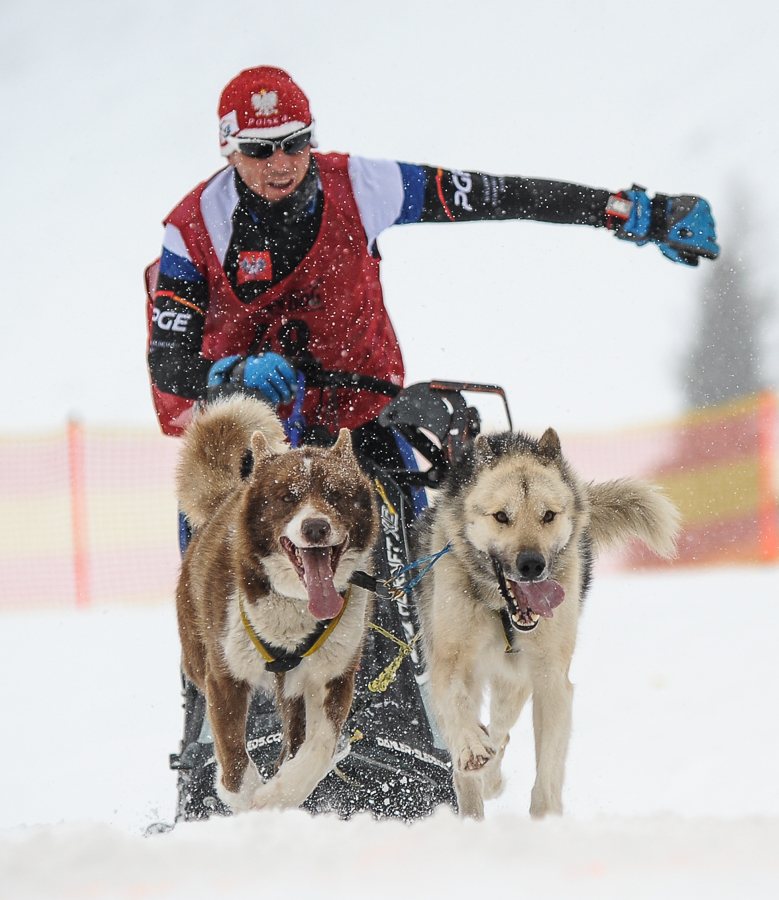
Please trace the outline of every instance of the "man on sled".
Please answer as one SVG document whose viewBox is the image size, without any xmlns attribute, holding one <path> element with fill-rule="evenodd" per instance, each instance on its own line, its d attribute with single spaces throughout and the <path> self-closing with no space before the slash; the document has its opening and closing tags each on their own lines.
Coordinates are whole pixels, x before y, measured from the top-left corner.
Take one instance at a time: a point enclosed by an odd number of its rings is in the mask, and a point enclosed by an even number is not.
<svg viewBox="0 0 779 900">
<path fill-rule="evenodd" d="M 341 428 L 349 428 L 357 460 L 376 486 L 381 525 L 374 561 L 376 602 L 337 762 L 307 799 L 306 808 L 348 815 L 361 809 L 410 819 L 427 813 L 440 803 L 454 803 L 450 763 L 425 706 L 426 674 L 418 645 L 411 579 L 408 527 L 426 503 L 423 489 L 447 461 L 417 429 L 422 426 L 445 440 L 449 423 L 441 424 L 440 410 L 455 408 L 462 439 L 479 428 L 450 390 L 448 407 L 424 390 L 392 416 L 384 409 L 403 388 L 404 370 L 399 344 L 383 301 L 377 237 L 392 225 L 522 219 L 605 228 L 622 240 L 638 244 L 655 243 L 667 258 L 688 266 L 719 255 L 709 203 L 696 196 L 649 195 L 641 188 L 613 191 L 554 181 L 451 170 L 430 166 L 315 152 L 314 123 L 306 96 L 284 70 L 263 66 L 242 71 L 223 91 L 219 105 L 220 149 L 228 164 L 189 193 L 166 218 L 162 255 L 146 272 L 150 331 L 148 360 L 157 415 L 164 434 L 181 435 L 197 407 L 218 396 L 242 391 L 262 398 L 276 409 L 294 446 L 332 446 Z M 226 811 L 215 790 L 213 740 L 203 697 L 191 682 L 185 680 L 185 731 L 181 750 L 170 763 L 179 771 L 179 819 L 195 819 Z M 246 735 L 247 750 L 264 778 L 270 778 L 279 748 L 279 723 L 272 702 L 259 695 L 252 701 Z M 406 474 L 416 469 L 412 445 L 433 455 L 433 475 Z M 181 518 L 182 552 L 190 538 L 190 523 Z"/>
</svg>

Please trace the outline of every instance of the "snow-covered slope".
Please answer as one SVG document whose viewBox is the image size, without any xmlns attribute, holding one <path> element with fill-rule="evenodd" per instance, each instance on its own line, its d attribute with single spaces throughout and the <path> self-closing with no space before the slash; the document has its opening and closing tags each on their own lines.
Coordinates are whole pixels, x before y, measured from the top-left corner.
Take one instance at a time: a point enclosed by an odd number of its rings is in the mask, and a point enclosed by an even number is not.
<svg viewBox="0 0 779 900">
<path fill-rule="evenodd" d="M 0 846 L 0 870 L 3 874 L 2 896 L 27 900 L 71 898 L 149 898 L 169 900 L 228 900 L 293 894 L 323 900 L 357 896 L 381 900 L 491 896 L 531 897 L 535 900 L 690 900 L 695 897 L 707 900 L 774 900 L 779 879 L 776 849 L 779 838 L 779 823 L 776 819 L 703 820 L 664 815 L 643 819 L 556 820 L 534 823 L 505 815 L 482 824 L 458 821 L 447 811 L 410 828 L 395 822 L 376 823 L 358 818 L 346 823 L 310 819 L 301 811 L 207 823 L 146 840 L 100 826 L 75 825 L 13 832 Z"/>
</svg>

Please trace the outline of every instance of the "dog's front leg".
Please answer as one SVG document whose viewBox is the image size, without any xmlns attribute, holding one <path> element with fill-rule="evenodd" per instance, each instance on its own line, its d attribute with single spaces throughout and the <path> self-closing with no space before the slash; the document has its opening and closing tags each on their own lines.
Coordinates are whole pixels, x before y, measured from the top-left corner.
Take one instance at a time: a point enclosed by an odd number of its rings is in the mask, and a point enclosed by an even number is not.
<svg viewBox="0 0 779 900">
<path fill-rule="evenodd" d="M 209 675 L 206 680 L 206 697 L 209 721 L 212 727 L 217 764 L 216 791 L 221 800 L 235 812 L 251 809 L 253 795 L 262 782 L 254 764 L 248 757 L 246 749 L 246 722 L 251 690 L 246 682 L 235 681 L 229 677 Z"/>
<path fill-rule="evenodd" d="M 566 671 L 546 672 L 535 681 L 533 695 L 533 716 L 536 752 L 536 780 L 531 793 L 530 815 L 537 818 L 549 814 L 562 814 L 562 791 L 568 745 L 570 736 L 573 689 Z"/>
<path fill-rule="evenodd" d="M 476 611 L 477 605 L 466 589 L 466 578 L 458 563 L 445 556 L 439 561 L 435 575 L 435 586 L 427 626 L 430 631 L 426 639 L 432 697 L 437 721 L 456 771 L 464 775 L 479 773 L 495 754 L 495 748 L 479 719 L 484 683 L 479 664 L 479 655 L 482 648 L 474 643 L 473 634 L 478 633 L 480 624 Z"/>
<path fill-rule="evenodd" d="M 495 749 L 486 728 L 479 722 L 479 704 L 482 694 L 482 686 L 469 663 L 464 664 L 456 652 L 452 654 L 446 653 L 430 666 L 431 684 L 437 720 L 450 753 L 454 767 L 454 778 L 460 812 L 464 817 L 483 819 L 483 769 L 495 755 Z"/>
<path fill-rule="evenodd" d="M 436 708 L 441 728 L 456 767 L 463 772 L 476 772 L 482 769 L 495 754 L 495 749 L 484 726 L 480 724 L 478 703 L 482 695 L 481 686 L 471 672 L 459 671 L 454 666 L 447 676 L 440 670 L 437 678 L 431 678 L 433 692 L 436 699 Z"/>
<path fill-rule="evenodd" d="M 275 772 L 279 770 L 286 760 L 294 757 L 304 741 L 306 725 L 305 698 L 300 695 L 288 698 L 285 693 L 285 675 L 278 673 L 276 677 L 276 685 L 277 707 L 281 717 L 283 733 L 282 748 L 275 765 Z"/>
<path fill-rule="evenodd" d="M 253 807 L 258 809 L 267 807 L 292 808 L 300 806 L 332 767 L 337 747 L 338 738 L 351 706 L 354 687 L 354 670 L 321 686 L 309 686 L 304 694 L 305 704 L 305 738 L 295 753 L 286 757 L 273 778 L 254 793 Z"/>
<path fill-rule="evenodd" d="M 515 667 L 504 674 L 494 674 L 490 682 L 490 716 L 489 731 L 491 740 L 496 748 L 496 754 L 484 770 L 484 799 L 494 799 L 502 793 L 504 785 L 501 769 L 503 756 L 509 741 L 509 735 L 530 695 L 531 685 Z"/>
</svg>

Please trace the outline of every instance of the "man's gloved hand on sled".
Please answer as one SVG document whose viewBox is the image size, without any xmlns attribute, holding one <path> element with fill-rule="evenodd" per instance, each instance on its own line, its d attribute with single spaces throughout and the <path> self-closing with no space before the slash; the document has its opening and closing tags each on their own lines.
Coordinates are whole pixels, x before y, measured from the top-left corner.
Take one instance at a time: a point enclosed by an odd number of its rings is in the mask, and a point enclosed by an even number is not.
<svg viewBox="0 0 779 900">
<path fill-rule="evenodd" d="M 610 196 L 607 207 L 607 227 L 614 230 L 618 238 L 634 242 L 641 246 L 649 242 L 657 243 L 663 254 L 673 261 L 697 267 L 700 258 L 716 259 L 719 254 L 715 225 L 709 204 L 705 199 L 690 195 L 671 196 L 657 193 L 651 200 L 643 188 L 634 185 L 632 189 Z"/>
<path fill-rule="evenodd" d="M 244 358 L 239 356 L 226 357 L 214 363 L 211 367 L 208 378 L 208 387 L 212 389 L 228 385 L 238 388 L 244 387 L 257 390 L 268 400 L 275 405 L 289 401 L 294 395 L 297 389 L 297 381 L 295 372 L 286 360 L 278 354 L 270 352 Z"/>
</svg>

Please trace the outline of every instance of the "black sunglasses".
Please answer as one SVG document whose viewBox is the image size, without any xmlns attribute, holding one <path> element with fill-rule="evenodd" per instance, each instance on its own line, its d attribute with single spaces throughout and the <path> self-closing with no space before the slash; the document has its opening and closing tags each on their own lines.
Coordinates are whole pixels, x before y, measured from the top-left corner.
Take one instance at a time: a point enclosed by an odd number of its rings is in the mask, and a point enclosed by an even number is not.
<svg viewBox="0 0 779 900">
<path fill-rule="evenodd" d="M 280 139 L 266 139 L 236 140 L 237 148 L 240 153 L 248 157 L 262 160 L 271 158 L 276 149 L 281 149 L 286 155 L 294 155 L 300 153 L 311 143 L 313 125 Z"/>
</svg>

